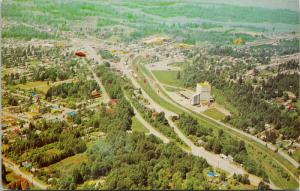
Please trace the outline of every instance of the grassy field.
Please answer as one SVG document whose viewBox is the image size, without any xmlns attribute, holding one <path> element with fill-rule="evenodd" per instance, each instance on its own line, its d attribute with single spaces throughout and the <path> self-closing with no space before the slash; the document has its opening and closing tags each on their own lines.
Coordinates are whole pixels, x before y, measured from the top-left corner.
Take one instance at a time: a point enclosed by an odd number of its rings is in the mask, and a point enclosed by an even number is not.
<svg viewBox="0 0 300 191">
<path fill-rule="evenodd" d="M 292 154 L 292 156 L 296 161 L 300 162 L 300 148 L 296 149 L 295 153 Z"/>
<path fill-rule="evenodd" d="M 153 70 L 152 72 L 155 76 L 161 83 L 170 85 L 178 87 L 183 87 L 183 83 L 178 79 L 177 78 L 177 73 L 179 72 L 175 71 L 167 71 L 157 70 Z"/>
<path fill-rule="evenodd" d="M 297 100 L 296 105 L 297 108 L 300 109 L 300 100 Z"/>
<path fill-rule="evenodd" d="M 132 128 L 133 132 L 135 132 L 148 133 L 149 131 L 149 130 L 145 128 L 143 124 L 135 117 L 133 117 L 132 120 Z"/>
<path fill-rule="evenodd" d="M 47 83 L 48 82 L 42 81 L 36 81 L 34 82 L 30 82 L 23 84 L 18 84 L 17 87 L 21 88 L 19 89 L 30 90 L 35 90 L 39 92 L 46 93 L 50 87 Z"/>
<path fill-rule="evenodd" d="M 172 92 L 176 92 L 181 90 L 178 88 L 176 88 L 165 85 L 166 86 L 164 86 L 167 91 Z"/>
<path fill-rule="evenodd" d="M 85 153 L 80 153 L 62 160 L 45 168 L 46 171 L 59 170 L 64 172 L 61 172 L 66 174 L 71 173 L 73 169 L 81 163 L 87 161 L 88 159 Z"/>
<path fill-rule="evenodd" d="M 215 119 L 219 120 L 223 120 L 225 117 L 225 115 L 221 112 L 215 108 L 211 108 L 203 112 L 203 114 L 207 115 Z"/>
<path fill-rule="evenodd" d="M 258 152 L 265 153 L 264 160 L 268 160 L 273 161 L 277 165 L 276 169 L 281 169 L 281 171 L 288 172 L 282 167 L 283 165 L 287 169 L 296 176 L 298 176 L 298 170 L 293 167 L 290 163 L 283 158 L 277 154 L 266 148 L 259 143 L 253 141 L 240 134 L 238 134 L 232 130 L 223 127 L 210 120 L 203 117 L 192 111 L 189 111 L 191 115 L 197 119 L 199 123 L 214 130 L 215 132 L 219 129 L 222 129 L 229 134 L 237 139 L 244 140 L 248 146 L 250 145 L 257 148 L 253 150 L 257 153 L 254 155 L 252 155 L 254 159 L 258 153 Z M 166 101 L 157 94 L 147 82 L 147 84 L 143 83 L 144 77 L 141 77 L 146 73 L 143 74 L 144 67 L 140 67 L 139 74 L 139 78 L 138 82 L 142 87 L 154 101 L 163 107 L 178 114 L 183 113 L 182 109 L 180 109 L 180 106 L 173 105 L 177 103 L 172 104 Z M 277 174 L 273 174 L 268 168 L 273 168 L 269 166 L 266 171 L 269 177 L 272 177 L 272 180 L 281 180 L 281 182 L 275 181 L 274 183 L 279 186 L 284 186 L 281 188 L 297 188 L 297 183 L 295 178 L 291 178 L 287 181 L 283 179 L 281 175 Z M 282 166 L 280 166 L 279 167 L 279 162 Z M 159 92 L 162 93 L 162 90 Z"/>
<path fill-rule="evenodd" d="M 21 26 L 18 26 L 6 29 L 3 30 L 2 35 L 3 38 L 16 38 L 21 39 L 30 40 L 34 38 L 41 39 L 50 39 L 55 37 L 46 32 L 42 32 L 30 27 L 19 25 Z"/>
<path fill-rule="evenodd" d="M 205 19 L 210 19 L 218 21 L 231 21 L 235 22 L 258 23 L 264 22 L 275 23 L 282 23 L 297 24 L 299 23 L 299 19 L 296 11 L 292 11 L 283 9 L 279 10 L 261 8 L 245 7 L 225 4 L 221 5 L 211 4 L 197 4 L 193 5 L 189 4 L 181 4 L 179 5 L 163 7 L 157 6 L 143 9 L 145 12 L 167 18 L 175 17 L 179 15 L 184 16 L 191 18 L 199 17 Z"/>
<path fill-rule="evenodd" d="M 226 109 L 230 111 L 231 113 L 236 114 L 238 113 L 238 110 L 228 102 L 228 99 L 227 101 L 223 94 L 223 92 L 213 87 L 212 91 L 215 97 L 217 103 L 221 105 Z"/>
</svg>

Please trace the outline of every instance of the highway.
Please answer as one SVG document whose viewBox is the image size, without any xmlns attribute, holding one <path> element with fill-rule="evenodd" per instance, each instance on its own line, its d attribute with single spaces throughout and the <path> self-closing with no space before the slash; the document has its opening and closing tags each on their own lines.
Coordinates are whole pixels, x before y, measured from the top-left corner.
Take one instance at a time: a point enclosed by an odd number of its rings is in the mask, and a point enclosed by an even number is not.
<svg viewBox="0 0 300 191">
<path fill-rule="evenodd" d="M 171 116 L 178 115 L 173 112 L 161 107 L 161 106 L 154 101 L 152 99 L 141 87 L 136 80 L 130 73 L 128 69 L 124 63 L 118 63 L 115 67 L 124 73 L 131 81 L 135 88 L 141 89 L 143 95 L 149 102 L 152 108 L 159 112 L 164 112 L 168 121 L 170 125 L 174 130 L 174 131 L 183 142 L 188 145 L 191 149 L 190 153 L 196 156 L 205 158 L 210 165 L 216 168 L 219 168 L 231 174 L 248 174 L 242 167 L 232 163 L 229 161 L 220 157 L 220 156 L 213 153 L 207 151 L 202 147 L 198 147 L 182 133 L 178 127 L 170 120 Z M 153 134 L 161 139 L 165 142 L 167 142 L 167 139 L 163 138 L 161 133 L 158 132 L 140 116 L 136 109 L 134 108 L 137 117 L 148 130 Z M 249 179 L 252 185 L 257 186 L 262 179 L 261 178 L 251 174 L 249 174 Z M 99 80 L 100 85 L 101 83 L 100 79 L 96 75 L 94 71 L 90 68 L 89 70 L 93 73 L 94 78 Z M 87 50 L 91 51 L 92 48 L 85 43 L 85 46 Z M 279 189 L 274 184 L 270 184 L 270 187 L 274 189 Z M 103 60 L 97 60 L 100 58 L 97 56 L 92 57 L 100 63 Z M 95 54 L 95 50 L 88 54 L 91 55 Z M 161 98 L 165 96 L 160 94 Z M 170 101 L 167 97 L 164 98 L 167 99 Z M 186 110 L 188 113 L 190 112 Z"/>
<path fill-rule="evenodd" d="M 169 143 L 170 141 L 167 137 L 162 134 L 153 127 L 146 121 L 144 119 L 133 105 L 131 103 L 131 105 L 134 110 L 135 115 L 138 120 L 149 130 L 150 134 L 152 134 L 159 138 L 160 139 L 165 143 Z M 107 103 L 109 102 L 110 98 L 108 94 L 105 89 L 105 88 L 101 82 L 100 78 L 97 76 L 95 72 L 90 65 L 86 63 L 87 66 L 89 70 L 93 75 L 93 76 L 97 83 L 100 87 L 104 97 L 104 102 Z M 102 63 L 103 60 L 99 57 L 94 49 L 88 45 L 89 44 L 84 43 L 84 48 L 89 51 L 88 57 L 91 59 L 91 58 L 99 62 L 100 63 Z M 130 100 L 125 96 L 125 97 L 130 103 Z"/>
<path fill-rule="evenodd" d="M 128 73 L 130 72 L 123 72 L 129 75 L 127 76 L 131 79 L 132 83 L 135 87 L 136 88 L 140 88 L 144 97 L 145 97 L 156 111 L 163 112 L 164 112 L 169 124 L 174 130 L 174 131 L 183 142 L 191 148 L 191 149 L 190 153 L 196 156 L 202 157 L 207 160 L 208 164 L 216 168 L 219 168 L 227 172 L 232 175 L 235 173 L 236 174 L 248 174 L 241 166 L 236 165 L 232 163 L 228 160 L 221 158 L 220 156 L 207 151 L 202 147 L 197 147 L 191 140 L 186 137 L 171 119 L 171 116 L 177 115 L 177 114 L 162 107 L 158 104 L 143 90 L 134 77 L 133 77 Z M 261 178 L 251 174 L 249 174 L 249 181 L 250 179 L 251 184 L 257 186 L 262 179 Z M 274 185 L 269 185 L 274 189 L 279 188 Z"/>
<path fill-rule="evenodd" d="M 135 116 L 144 126 L 144 127 L 148 129 L 150 134 L 152 134 L 160 139 L 165 143 L 169 143 L 170 142 L 169 138 L 168 138 L 158 131 L 144 119 L 134 106 L 130 101 L 128 97 L 126 95 L 125 97 L 129 102 L 130 103 L 132 108 L 133 108 Z"/>
</svg>

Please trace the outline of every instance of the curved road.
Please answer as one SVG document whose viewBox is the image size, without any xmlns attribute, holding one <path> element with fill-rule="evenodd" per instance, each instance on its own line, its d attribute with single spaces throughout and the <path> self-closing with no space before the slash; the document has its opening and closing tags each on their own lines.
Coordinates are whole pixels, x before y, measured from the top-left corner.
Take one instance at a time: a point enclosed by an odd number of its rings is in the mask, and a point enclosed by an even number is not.
<svg viewBox="0 0 300 191">
<path fill-rule="evenodd" d="M 170 141 L 168 138 L 159 132 L 154 128 L 146 121 L 144 119 L 133 105 L 132 105 L 127 96 L 125 96 L 125 97 L 129 102 L 134 110 L 135 115 L 138 120 L 148 129 L 150 133 L 156 136 L 161 139 L 164 143 L 169 143 Z M 104 100 L 105 103 L 108 103 L 110 99 L 109 95 L 108 94 L 105 89 L 105 88 L 101 82 L 100 78 L 96 75 L 95 71 L 91 68 L 91 66 L 86 63 L 87 66 L 89 70 L 93 75 L 93 76 L 97 83 L 100 87 L 103 92 Z M 88 55 L 93 55 L 93 58 L 98 61 L 102 61 L 99 56 L 95 56 L 97 55 L 95 51 L 89 46 L 85 44 L 85 48 L 89 50 L 90 54 Z"/>
<path fill-rule="evenodd" d="M 169 143 L 170 142 L 169 138 L 168 138 L 155 129 L 155 128 L 146 121 L 145 120 L 140 114 L 134 106 L 130 101 L 128 97 L 126 95 L 125 97 L 129 102 L 130 103 L 132 108 L 133 108 L 135 115 L 136 118 L 149 130 L 150 134 L 152 134 L 160 139 L 165 143 Z"/>
<path fill-rule="evenodd" d="M 154 108 L 158 111 L 162 111 L 164 112 L 169 123 L 181 140 L 185 142 L 191 149 L 191 154 L 205 158 L 210 165 L 228 172 L 231 174 L 235 173 L 238 174 L 248 174 L 243 168 L 234 164 L 227 160 L 223 159 L 218 155 L 211 153 L 207 151 L 202 147 L 198 147 L 193 144 L 193 142 L 186 137 L 173 122 L 169 117 L 176 115 L 175 113 L 163 108 L 151 99 L 149 95 L 146 93 L 144 91 L 130 74 L 125 65 L 126 64 L 118 64 L 123 68 L 121 68 L 124 73 L 130 78 L 134 86 L 141 89 L 142 93 L 152 106 Z M 135 108 L 134 108 L 137 117 L 147 129 L 156 136 L 160 138 L 165 142 L 168 142 L 169 140 L 157 131 L 149 124 L 139 114 Z M 86 49 L 90 51 L 89 55 L 91 55 L 95 60 L 101 61 L 97 55 L 96 57 L 96 52 L 86 43 L 84 43 Z M 262 179 L 259 177 L 249 174 L 249 179 L 252 184 L 257 186 Z M 104 88 L 102 85 L 100 80 L 90 66 L 88 66 L 99 86 Z M 277 188 L 275 185 L 271 184 L 271 188 Z"/>
<path fill-rule="evenodd" d="M 133 78 L 124 66 L 123 70 L 126 75 L 131 79 L 133 85 L 137 88 L 141 89 L 143 95 L 157 111 L 164 112 L 168 121 L 170 125 L 174 130 L 174 131 L 183 142 L 188 145 L 191 149 L 190 153 L 196 156 L 199 156 L 205 158 L 210 165 L 216 168 L 219 168 L 231 174 L 248 174 L 243 168 L 230 162 L 231 161 L 221 158 L 220 156 L 213 153 L 207 151 L 202 147 L 198 147 L 189 139 L 185 136 L 171 119 L 171 116 L 177 115 L 177 114 L 162 107 L 160 105 L 153 101 L 153 99 L 143 90 L 134 77 Z M 249 179 L 252 185 L 253 185 L 257 186 L 262 179 L 261 178 L 251 174 L 249 174 Z M 272 189 L 277 189 L 279 188 L 272 184 L 270 185 Z"/>
</svg>

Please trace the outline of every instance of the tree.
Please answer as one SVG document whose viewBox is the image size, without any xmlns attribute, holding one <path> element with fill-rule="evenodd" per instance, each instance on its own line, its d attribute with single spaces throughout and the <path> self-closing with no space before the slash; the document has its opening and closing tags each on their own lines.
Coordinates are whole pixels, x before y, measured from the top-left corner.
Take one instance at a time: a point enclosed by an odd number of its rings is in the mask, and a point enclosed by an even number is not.
<svg viewBox="0 0 300 191">
<path fill-rule="evenodd" d="M 161 112 L 157 114 L 156 120 L 165 125 L 168 125 L 168 122 L 166 118 L 165 117 L 165 113 L 163 112 Z"/>
<path fill-rule="evenodd" d="M 79 184 L 83 183 L 83 178 L 79 170 L 80 169 L 74 169 L 72 175 L 72 179 L 74 183 Z"/>
<path fill-rule="evenodd" d="M 283 97 L 284 101 L 287 101 L 289 98 L 288 94 L 285 92 L 284 94 L 283 92 Z"/>
<path fill-rule="evenodd" d="M 269 190 L 270 188 L 268 184 L 266 184 L 262 181 L 261 181 L 258 186 L 258 190 Z"/>
<path fill-rule="evenodd" d="M 277 139 L 276 132 L 272 130 L 269 131 L 266 131 L 266 141 L 270 142 L 274 144 L 276 143 L 276 137 Z"/>
<path fill-rule="evenodd" d="M 181 79 L 181 74 L 179 70 L 177 73 L 177 74 L 176 78 L 179 79 Z"/>
<path fill-rule="evenodd" d="M 221 138 L 222 137 L 224 133 L 223 129 L 220 129 L 218 132 L 218 137 Z"/>
<path fill-rule="evenodd" d="M 27 79 L 26 76 L 22 76 L 21 81 L 20 79 L 20 83 L 24 84 L 27 83 Z"/>
<path fill-rule="evenodd" d="M 6 168 L 4 164 L 2 162 L 2 180 L 5 185 L 7 182 L 6 176 L 7 174 Z"/>
<path fill-rule="evenodd" d="M 218 154 L 221 153 L 222 146 L 221 145 L 219 139 L 215 139 L 213 146 L 213 151 Z"/>
<path fill-rule="evenodd" d="M 110 63 L 106 61 L 104 63 L 105 67 L 109 67 L 108 68 L 110 67 Z"/>
<path fill-rule="evenodd" d="M 223 172 L 221 172 L 220 176 L 220 180 L 223 181 L 227 180 L 226 179 L 226 174 Z"/>
</svg>

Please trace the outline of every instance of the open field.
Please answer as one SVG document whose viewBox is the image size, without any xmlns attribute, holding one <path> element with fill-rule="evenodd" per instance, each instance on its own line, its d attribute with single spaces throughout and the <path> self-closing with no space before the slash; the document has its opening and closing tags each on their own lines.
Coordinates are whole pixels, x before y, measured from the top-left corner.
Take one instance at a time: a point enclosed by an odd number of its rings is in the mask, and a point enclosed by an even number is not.
<svg viewBox="0 0 300 191">
<path fill-rule="evenodd" d="M 47 83 L 48 82 L 42 81 L 38 81 L 34 82 L 29 82 L 24 84 L 20 84 L 16 86 L 20 88 L 20 89 L 29 90 L 35 90 L 39 92 L 46 93 L 50 87 Z"/>
<path fill-rule="evenodd" d="M 300 148 L 299 148 L 297 149 L 296 150 L 294 154 L 292 154 L 292 156 L 296 161 L 300 161 Z"/>
<path fill-rule="evenodd" d="M 224 114 L 215 108 L 211 108 L 207 110 L 206 110 L 203 112 L 204 114 L 209 116 L 215 119 L 219 120 L 223 120 L 225 116 Z"/>
<path fill-rule="evenodd" d="M 2 32 L 2 37 L 5 38 L 16 38 L 20 39 L 29 40 L 33 38 L 42 39 L 49 39 L 54 38 L 52 35 L 46 32 L 42 32 L 30 27 L 24 26 L 16 26 L 18 27 L 14 27 L 6 29 Z"/>
<path fill-rule="evenodd" d="M 73 171 L 71 170 L 81 163 L 87 161 L 87 157 L 85 153 L 80 153 L 82 154 L 77 154 L 73 156 L 67 158 L 60 161 L 45 168 L 46 171 L 50 171 L 57 170 L 62 171 L 62 173 L 66 173 L 67 174 Z"/>
<path fill-rule="evenodd" d="M 161 83 L 170 85 L 178 87 L 183 87 L 183 86 L 182 82 L 178 79 L 177 78 L 178 72 L 176 71 L 165 71 L 155 70 L 151 72 L 155 75 L 155 76 Z"/>
<path fill-rule="evenodd" d="M 132 120 L 132 131 L 134 132 L 149 133 L 149 130 L 145 128 L 141 122 L 135 117 L 133 117 Z"/>
</svg>

